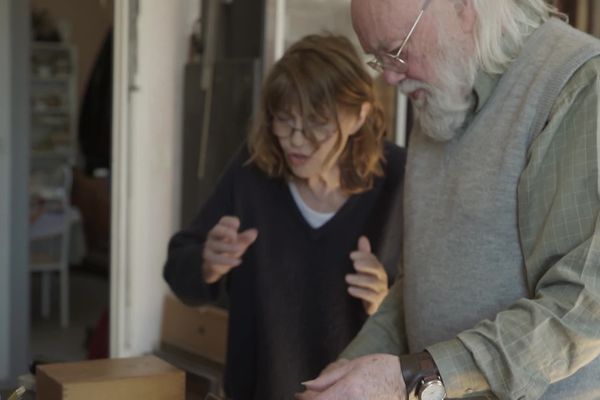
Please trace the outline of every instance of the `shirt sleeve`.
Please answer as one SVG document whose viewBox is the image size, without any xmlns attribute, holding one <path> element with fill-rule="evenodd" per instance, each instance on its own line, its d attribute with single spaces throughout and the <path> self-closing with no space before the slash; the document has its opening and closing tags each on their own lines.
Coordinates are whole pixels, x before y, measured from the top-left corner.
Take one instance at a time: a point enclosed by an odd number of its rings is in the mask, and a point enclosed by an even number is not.
<svg viewBox="0 0 600 400">
<path fill-rule="evenodd" d="M 547 125 L 530 146 L 527 165 L 521 177 L 518 189 L 519 225 L 525 265 L 531 298 L 521 299 L 510 308 L 497 314 L 493 321 L 485 320 L 451 340 L 428 347 L 440 371 L 449 396 L 460 398 L 473 393 L 492 391 L 499 399 L 539 399 L 550 385 L 571 375 L 600 355 L 600 241 L 599 140 L 598 121 L 600 114 L 598 95 L 600 91 L 599 64 L 596 58 L 580 69 L 564 88 L 555 105 Z"/>
<path fill-rule="evenodd" d="M 208 285 L 204 280 L 202 272 L 203 248 L 208 232 L 217 224 L 221 217 L 234 214 L 234 198 L 237 170 L 242 167 L 241 157 L 245 153 L 241 152 L 233 160 L 223 175 L 219 180 L 213 192 L 202 207 L 199 213 L 190 225 L 177 233 L 169 240 L 167 260 L 163 270 L 163 276 L 173 292 L 184 302 L 190 305 L 197 305 L 218 300 L 220 282 Z"/>
<path fill-rule="evenodd" d="M 385 267 L 389 277 L 394 277 L 393 282 L 387 295 L 376 313 L 367 320 L 355 338 L 341 354 L 340 358 L 352 359 L 368 354 L 378 353 L 403 354 L 407 351 L 404 334 L 403 296 L 402 289 L 402 273 L 400 263 L 401 257 L 403 200 L 402 196 L 404 172 L 406 160 L 406 150 L 390 143 L 385 143 L 386 158 L 385 171 L 386 179 L 384 188 L 385 196 L 385 206 L 380 208 L 388 211 L 381 214 L 375 225 L 382 235 L 382 243 L 377 256 Z"/>
<path fill-rule="evenodd" d="M 405 354 L 407 351 L 406 339 L 404 335 L 404 316 L 403 309 L 402 280 L 400 272 L 388 294 L 380 306 L 377 312 L 367 319 L 361 330 L 355 338 L 346 348 L 340 356 L 340 358 L 353 359 L 364 355 L 378 353 L 385 353 L 397 355 Z"/>
</svg>

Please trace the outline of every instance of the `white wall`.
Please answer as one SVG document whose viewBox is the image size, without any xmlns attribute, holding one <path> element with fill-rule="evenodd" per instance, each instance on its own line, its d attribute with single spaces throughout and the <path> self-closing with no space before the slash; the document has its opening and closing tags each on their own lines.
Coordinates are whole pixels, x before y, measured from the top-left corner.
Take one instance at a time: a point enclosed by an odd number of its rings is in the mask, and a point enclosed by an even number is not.
<svg viewBox="0 0 600 400">
<path fill-rule="evenodd" d="M 286 0 L 286 18 L 285 47 L 298 40 L 303 36 L 310 33 L 318 33 L 324 31 L 328 31 L 344 35 L 354 42 L 358 49 L 360 49 L 357 39 L 352 27 L 350 12 L 350 0 Z"/>
<path fill-rule="evenodd" d="M 130 0 L 116 1 L 115 50 L 115 85 L 113 159 L 113 206 L 112 213 L 111 355 L 119 357 L 137 355 L 152 351 L 158 345 L 163 296 L 167 289 L 161 277 L 168 239 L 179 224 L 180 163 L 183 93 L 183 73 L 187 55 L 188 41 L 194 15 L 198 14 L 198 0 L 180 0 L 176 1 L 152 0 L 140 0 L 137 24 L 137 45 L 126 38 L 131 34 L 127 27 Z"/>
<path fill-rule="evenodd" d="M 329 32 L 345 35 L 360 49 L 358 41 L 352 27 L 350 13 L 350 0 L 265 0 L 266 5 L 265 32 L 264 67 L 265 74 L 272 65 L 283 53 L 287 47 L 307 34 Z"/>
</svg>

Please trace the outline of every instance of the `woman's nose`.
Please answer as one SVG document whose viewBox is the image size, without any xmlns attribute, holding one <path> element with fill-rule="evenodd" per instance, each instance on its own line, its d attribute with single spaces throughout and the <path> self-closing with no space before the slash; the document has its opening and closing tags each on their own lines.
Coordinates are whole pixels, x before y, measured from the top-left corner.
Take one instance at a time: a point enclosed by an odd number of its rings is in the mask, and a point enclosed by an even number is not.
<svg viewBox="0 0 600 400">
<path fill-rule="evenodd" d="M 305 138 L 304 134 L 303 129 L 292 128 L 292 132 L 290 134 L 290 141 L 293 146 L 300 146 L 304 144 Z"/>
</svg>

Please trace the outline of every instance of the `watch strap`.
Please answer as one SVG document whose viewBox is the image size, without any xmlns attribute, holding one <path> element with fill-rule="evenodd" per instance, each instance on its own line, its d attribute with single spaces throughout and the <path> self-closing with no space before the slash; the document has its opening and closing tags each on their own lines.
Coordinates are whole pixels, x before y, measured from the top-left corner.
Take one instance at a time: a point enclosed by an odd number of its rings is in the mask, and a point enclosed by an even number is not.
<svg viewBox="0 0 600 400">
<path fill-rule="evenodd" d="M 406 385 L 406 393 L 412 393 L 420 382 L 426 377 L 435 376 L 439 376 L 439 371 L 431 355 L 426 351 L 415 353 L 399 356 L 400 365 L 403 379 Z"/>
</svg>

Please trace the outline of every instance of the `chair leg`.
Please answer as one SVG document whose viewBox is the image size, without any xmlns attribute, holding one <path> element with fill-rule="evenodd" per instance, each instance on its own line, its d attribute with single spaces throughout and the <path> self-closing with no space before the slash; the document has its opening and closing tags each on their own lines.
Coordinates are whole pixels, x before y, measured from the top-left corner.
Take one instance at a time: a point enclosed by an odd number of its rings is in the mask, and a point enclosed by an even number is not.
<svg viewBox="0 0 600 400">
<path fill-rule="evenodd" d="M 63 268 L 60 272 L 60 280 L 61 302 L 61 310 L 60 312 L 61 326 L 66 329 L 69 325 L 69 273 L 67 268 Z"/>
<path fill-rule="evenodd" d="M 51 273 L 49 272 L 41 272 L 41 311 L 43 318 L 48 319 L 50 315 L 50 301 L 51 301 L 50 297 Z"/>
</svg>

